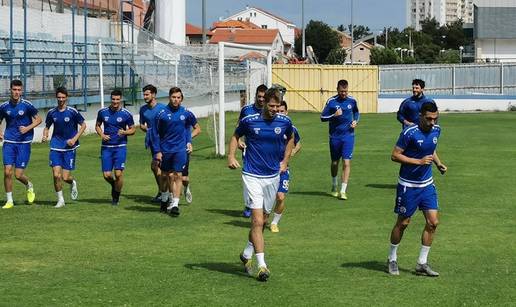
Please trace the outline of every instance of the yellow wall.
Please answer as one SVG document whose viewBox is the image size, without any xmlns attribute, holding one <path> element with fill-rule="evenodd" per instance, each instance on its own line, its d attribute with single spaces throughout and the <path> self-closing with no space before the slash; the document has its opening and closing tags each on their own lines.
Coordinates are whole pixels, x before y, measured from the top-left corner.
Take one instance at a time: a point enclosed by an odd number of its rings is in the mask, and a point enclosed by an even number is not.
<svg viewBox="0 0 516 307">
<path fill-rule="evenodd" d="M 288 89 L 285 98 L 288 104 L 289 109 L 301 111 L 314 111 L 321 112 L 328 98 L 336 95 L 336 85 L 339 79 L 346 79 L 349 84 L 349 94 L 357 100 L 360 113 L 372 113 L 377 112 L 378 86 L 378 67 L 358 65 L 350 66 L 335 65 L 273 64 L 273 83 L 281 84 Z"/>
</svg>

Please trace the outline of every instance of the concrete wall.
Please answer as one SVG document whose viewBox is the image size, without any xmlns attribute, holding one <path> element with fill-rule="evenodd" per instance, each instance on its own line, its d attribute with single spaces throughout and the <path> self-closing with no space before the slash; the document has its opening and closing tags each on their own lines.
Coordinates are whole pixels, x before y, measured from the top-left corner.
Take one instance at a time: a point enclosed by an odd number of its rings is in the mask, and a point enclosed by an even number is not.
<svg viewBox="0 0 516 307">
<path fill-rule="evenodd" d="M 512 106 L 516 106 L 516 96 L 506 96 L 486 95 L 478 97 L 469 95 L 467 96 L 443 96 L 443 98 L 434 98 L 438 106 L 441 111 L 462 111 L 466 112 L 471 111 L 507 111 Z M 378 113 L 386 113 L 397 112 L 402 101 L 408 97 L 404 96 L 381 95 L 378 99 Z"/>
</svg>

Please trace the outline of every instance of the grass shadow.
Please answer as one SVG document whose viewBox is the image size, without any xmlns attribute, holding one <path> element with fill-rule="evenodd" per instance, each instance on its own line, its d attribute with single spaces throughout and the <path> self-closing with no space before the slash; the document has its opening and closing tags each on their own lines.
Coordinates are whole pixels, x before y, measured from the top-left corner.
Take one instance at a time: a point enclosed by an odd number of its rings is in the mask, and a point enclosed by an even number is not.
<svg viewBox="0 0 516 307">
<path fill-rule="evenodd" d="M 249 278 L 249 275 L 242 270 L 242 265 L 238 265 L 234 263 L 216 262 L 205 262 L 207 263 L 185 264 L 184 266 L 189 269 L 194 270 L 204 269 L 206 270 L 224 273 Z"/>
<path fill-rule="evenodd" d="M 111 205 L 111 199 L 109 198 L 95 199 L 97 198 L 84 199 L 80 198 L 75 202 L 79 202 L 82 204 L 86 203 L 95 204 L 106 204 Z"/>
<path fill-rule="evenodd" d="M 126 194 L 122 194 L 121 196 L 140 204 L 155 205 L 160 205 L 160 203 L 158 202 L 152 202 L 153 198 L 154 197 L 146 195 Z"/>
<path fill-rule="evenodd" d="M 207 209 L 205 210 L 212 213 L 216 213 L 228 216 L 235 217 L 241 217 L 242 215 L 242 210 L 238 210 L 220 209 Z"/>
<path fill-rule="evenodd" d="M 395 189 L 397 188 L 397 184 L 366 184 L 365 187 L 375 188 L 380 189 Z"/>
<path fill-rule="evenodd" d="M 145 206 L 147 207 L 141 206 L 130 206 L 124 207 L 122 204 L 122 207 L 126 210 L 136 211 L 143 212 L 151 212 L 156 213 L 154 212 L 159 212 L 160 208 L 158 207 L 151 207 Z"/>
<path fill-rule="evenodd" d="M 361 262 L 357 262 L 343 263 L 341 266 L 344 268 L 359 268 L 374 271 L 382 272 L 387 274 L 387 266 L 386 262 L 372 261 L 365 261 Z M 399 271 L 408 272 L 412 272 L 412 271 L 405 269 L 399 268 Z"/>
<path fill-rule="evenodd" d="M 249 228 L 250 226 L 250 221 L 235 220 L 231 220 L 233 221 L 224 222 L 224 224 L 238 227 Z"/>
</svg>

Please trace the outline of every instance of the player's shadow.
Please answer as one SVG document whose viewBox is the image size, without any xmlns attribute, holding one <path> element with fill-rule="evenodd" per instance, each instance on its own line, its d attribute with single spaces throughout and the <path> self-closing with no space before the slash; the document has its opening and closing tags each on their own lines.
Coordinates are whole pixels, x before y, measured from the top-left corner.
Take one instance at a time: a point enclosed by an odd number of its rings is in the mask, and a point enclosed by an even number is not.
<svg viewBox="0 0 516 307">
<path fill-rule="evenodd" d="M 152 201 L 153 197 L 147 195 L 127 194 L 122 194 L 121 196 L 126 198 L 136 203 L 140 204 L 159 205 L 161 205 L 158 203 L 153 203 Z"/>
<path fill-rule="evenodd" d="M 200 270 L 202 269 L 206 270 L 213 271 L 239 276 L 246 277 L 250 277 L 246 273 L 242 271 L 242 265 L 238 265 L 234 263 L 217 262 L 205 263 L 185 264 L 184 266 L 189 269 L 194 270 Z"/>
<path fill-rule="evenodd" d="M 250 221 L 248 220 L 231 220 L 233 221 L 224 222 L 224 224 L 238 227 L 249 228 L 250 226 Z"/>
<path fill-rule="evenodd" d="M 288 192 L 292 195 L 296 195 L 311 196 L 320 196 L 334 198 L 331 194 L 323 191 L 290 191 L 292 192 Z"/>
<path fill-rule="evenodd" d="M 344 268 L 359 268 L 373 271 L 377 271 L 386 273 L 387 271 L 387 266 L 385 262 L 373 261 L 364 261 L 362 262 L 357 262 L 343 263 L 341 266 Z M 399 268 L 400 271 L 407 272 L 411 272 L 410 270 Z"/>
<path fill-rule="evenodd" d="M 144 206 L 132 205 L 134 206 L 128 206 L 123 208 L 126 210 L 136 211 L 143 212 L 153 212 L 151 213 L 159 212 L 160 208 L 158 207 L 154 207 Z"/>
<path fill-rule="evenodd" d="M 111 204 L 111 202 L 110 198 L 106 198 L 92 198 L 86 199 L 80 198 L 75 202 L 79 202 L 82 204 L 100 204 L 104 205 L 107 204 Z"/>
<path fill-rule="evenodd" d="M 396 189 L 397 187 L 397 185 L 395 184 L 366 184 L 365 186 L 367 187 L 381 189 Z"/>
<path fill-rule="evenodd" d="M 238 210 L 220 209 L 207 209 L 205 210 L 212 213 L 216 213 L 228 216 L 234 217 L 238 217 L 242 216 L 242 210 Z"/>
</svg>

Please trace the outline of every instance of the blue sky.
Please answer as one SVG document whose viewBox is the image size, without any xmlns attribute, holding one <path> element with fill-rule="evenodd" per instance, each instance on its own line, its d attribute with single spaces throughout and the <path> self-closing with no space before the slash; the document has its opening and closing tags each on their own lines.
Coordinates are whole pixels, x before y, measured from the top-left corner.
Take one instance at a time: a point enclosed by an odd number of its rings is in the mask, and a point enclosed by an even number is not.
<svg viewBox="0 0 516 307">
<path fill-rule="evenodd" d="M 226 17 L 246 8 L 246 5 L 262 8 L 287 19 L 295 23 L 299 28 L 301 25 L 301 0 L 206 0 L 207 10 L 207 22 L 209 26 L 220 17 Z M 354 0 L 354 10 L 353 20 L 355 24 L 362 24 L 368 26 L 373 30 L 381 29 L 386 26 L 392 26 L 402 28 L 406 26 L 405 8 L 406 0 Z M 332 26 L 337 26 L 341 24 L 349 24 L 351 19 L 350 12 L 350 6 L 351 0 L 304 0 L 305 6 L 305 23 L 311 19 L 324 21 Z M 186 0 L 187 12 L 187 22 L 191 23 L 198 26 L 202 25 L 202 0 Z"/>
</svg>

